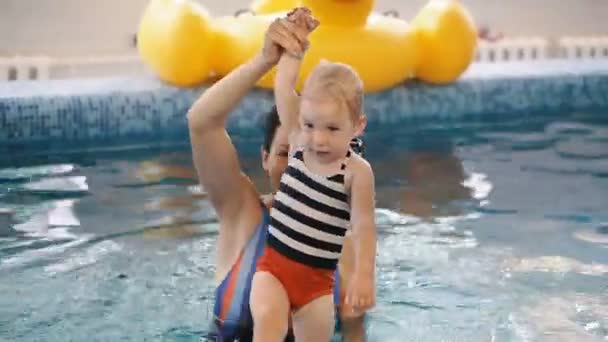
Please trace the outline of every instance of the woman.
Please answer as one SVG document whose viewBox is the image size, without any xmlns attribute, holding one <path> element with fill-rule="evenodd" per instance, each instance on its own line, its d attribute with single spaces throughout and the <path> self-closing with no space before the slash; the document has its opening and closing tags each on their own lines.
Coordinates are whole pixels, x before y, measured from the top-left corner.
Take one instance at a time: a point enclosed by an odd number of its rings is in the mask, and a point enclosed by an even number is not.
<svg viewBox="0 0 608 342">
<path fill-rule="evenodd" d="M 190 136 L 194 162 L 200 183 L 206 191 L 218 217 L 220 225 L 217 246 L 216 282 L 218 286 L 214 311 L 216 318 L 215 326 L 221 340 L 250 340 L 253 329 L 248 300 L 255 263 L 262 252 L 268 221 L 268 208 L 272 203 L 272 196 L 260 196 L 254 184 L 241 170 L 235 148 L 228 135 L 225 126 L 228 115 L 255 84 L 263 76 L 278 62 L 284 48 L 294 55 L 301 55 L 307 46 L 306 33 L 285 19 L 274 21 L 268 28 L 262 50 L 254 57 L 234 70 L 205 91 L 193 105 L 188 114 Z M 268 175 L 272 189 L 276 190 L 281 175 L 286 167 L 288 147 L 286 133 L 280 125 L 276 111 L 270 113 L 265 136 L 265 143 L 262 149 L 262 166 Z M 343 303 L 341 296 L 353 268 L 353 252 L 351 242 L 346 240 L 340 266 L 340 277 L 336 277 L 340 291 L 335 297 L 339 312 L 340 322 L 345 340 L 350 341 L 364 340 L 363 312 L 357 312 Z"/>
</svg>

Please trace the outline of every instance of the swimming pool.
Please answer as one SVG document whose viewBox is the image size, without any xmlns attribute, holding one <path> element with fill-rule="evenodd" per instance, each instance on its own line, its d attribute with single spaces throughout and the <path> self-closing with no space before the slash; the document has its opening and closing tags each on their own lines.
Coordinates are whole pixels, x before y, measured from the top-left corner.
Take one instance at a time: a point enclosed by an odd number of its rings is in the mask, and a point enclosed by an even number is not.
<svg viewBox="0 0 608 342">
<path fill-rule="evenodd" d="M 371 341 L 599 341 L 608 339 L 608 127 L 608 109 L 592 111 L 531 112 L 509 116 L 411 117 L 396 125 L 372 126 L 366 137 L 368 156 L 376 172 L 379 239 L 378 276 L 378 305 L 370 316 L 368 331 Z M 166 144 L 148 144 L 120 148 L 19 154 L 19 150 L 0 158 L 0 207 L 14 210 L 14 225 L 0 233 L 0 340 L 113 340 L 196 341 L 207 331 L 213 302 L 212 276 L 216 229 L 213 210 L 197 186 L 188 147 L 182 138 Z M 259 164 L 256 145 L 248 134 L 235 138 L 245 169 L 262 189 L 267 189 Z"/>
</svg>

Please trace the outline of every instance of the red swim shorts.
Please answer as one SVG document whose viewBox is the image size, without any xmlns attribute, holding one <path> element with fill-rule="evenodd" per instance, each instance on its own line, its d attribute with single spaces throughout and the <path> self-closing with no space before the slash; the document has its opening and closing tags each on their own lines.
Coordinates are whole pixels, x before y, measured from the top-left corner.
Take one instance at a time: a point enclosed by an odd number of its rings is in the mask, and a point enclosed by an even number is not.
<svg viewBox="0 0 608 342">
<path fill-rule="evenodd" d="M 333 294 L 334 280 L 334 271 L 332 270 L 315 268 L 298 262 L 285 256 L 269 246 L 265 246 L 263 254 L 258 261 L 257 267 L 257 271 L 262 271 L 269 272 L 281 282 L 287 293 L 291 306 L 292 311 L 296 311 L 321 296 Z"/>
</svg>

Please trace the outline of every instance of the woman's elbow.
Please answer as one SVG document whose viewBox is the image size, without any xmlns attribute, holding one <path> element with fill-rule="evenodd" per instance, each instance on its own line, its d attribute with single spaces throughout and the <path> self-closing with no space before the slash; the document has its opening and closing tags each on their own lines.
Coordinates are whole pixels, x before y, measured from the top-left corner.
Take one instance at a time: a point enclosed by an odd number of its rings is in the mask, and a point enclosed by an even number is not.
<svg viewBox="0 0 608 342">
<path fill-rule="evenodd" d="M 200 134 L 211 129 L 213 129 L 221 125 L 215 117 L 209 113 L 204 112 L 200 108 L 192 107 L 188 112 L 186 116 L 189 132 Z"/>
<path fill-rule="evenodd" d="M 205 129 L 205 124 L 206 126 L 205 120 L 202 119 L 202 113 L 198 113 L 193 109 L 195 108 L 191 108 L 187 113 L 186 117 L 189 131 L 192 132 L 199 132 Z"/>
</svg>

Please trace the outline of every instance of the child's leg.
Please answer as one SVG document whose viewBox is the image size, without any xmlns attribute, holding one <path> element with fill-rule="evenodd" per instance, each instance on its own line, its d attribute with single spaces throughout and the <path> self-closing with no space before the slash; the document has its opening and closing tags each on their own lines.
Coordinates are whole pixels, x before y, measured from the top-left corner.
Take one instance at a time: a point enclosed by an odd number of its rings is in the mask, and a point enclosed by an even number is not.
<svg viewBox="0 0 608 342">
<path fill-rule="evenodd" d="M 252 315 L 254 325 L 253 342 L 282 342 L 287 334 L 288 328 L 288 322 L 290 306 L 287 294 L 283 286 L 278 279 L 274 277 L 271 273 L 263 271 L 259 271 L 254 274 L 250 296 L 250 308 Z"/>
<path fill-rule="evenodd" d="M 350 316 L 346 317 L 342 316 L 341 319 L 341 331 L 343 338 L 343 342 L 362 342 L 366 341 L 365 322 L 365 314 L 355 317 Z"/>
<path fill-rule="evenodd" d="M 296 341 L 301 342 L 321 342 L 330 341 L 334 333 L 335 323 L 335 309 L 333 299 L 333 294 L 329 294 L 320 297 L 307 304 L 293 314 L 293 328 Z"/>
</svg>

